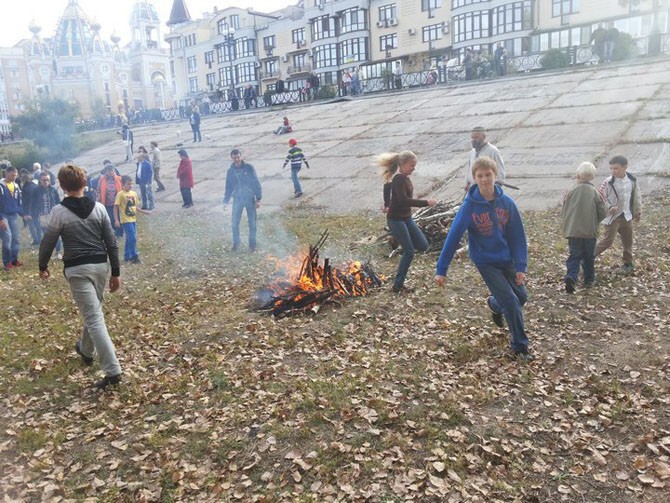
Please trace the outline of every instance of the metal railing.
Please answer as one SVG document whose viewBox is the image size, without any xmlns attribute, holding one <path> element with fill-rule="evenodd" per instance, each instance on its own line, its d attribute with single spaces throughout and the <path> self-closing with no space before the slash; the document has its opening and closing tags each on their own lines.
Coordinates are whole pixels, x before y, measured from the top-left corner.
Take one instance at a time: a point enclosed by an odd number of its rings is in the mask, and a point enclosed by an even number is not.
<svg viewBox="0 0 670 503">
<path fill-rule="evenodd" d="M 303 64 L 305 65 L 297 66 L 289 66 L 287 70 L 288 75 L 293 75 L 305 73 L 310 73 L 312 70 L 312 66 L 309 64 Z"/>
</svg>

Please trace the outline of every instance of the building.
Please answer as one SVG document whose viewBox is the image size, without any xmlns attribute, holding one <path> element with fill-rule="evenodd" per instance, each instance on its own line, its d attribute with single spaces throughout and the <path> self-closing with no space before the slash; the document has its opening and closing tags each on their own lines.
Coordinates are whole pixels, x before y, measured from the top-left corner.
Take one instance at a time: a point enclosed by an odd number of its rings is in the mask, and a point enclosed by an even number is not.
<svg viewBox="0 0 670 503">
<path fill-rule="evenodd" d="M 41 38 L 41 28 L 33 23 L 28 27 L 33 37 L 19 41 L 13 48 L 0 48 L 0 127 L 5 133 L 10 126 L 2 114 L 16 115 L 25 110 L 29 103 L 42 97 L 54 97 L 77 103 L 82 118 L 102 118 L 119 113 L 126 114 L 133 110 L 158 109 L 173 105 L 168 52 L 160 46 L 160 23 L 154 7 L 148 0 L 135 1 L 130 17 L 132 40 L 127 47 L 120 47 L 120 38 L 113 34 L 108 41 L 102 38 L 100 24 L 86 15 L 76 0 L 69 0 L 57 25 L 53 38 Z"/>
</svg>

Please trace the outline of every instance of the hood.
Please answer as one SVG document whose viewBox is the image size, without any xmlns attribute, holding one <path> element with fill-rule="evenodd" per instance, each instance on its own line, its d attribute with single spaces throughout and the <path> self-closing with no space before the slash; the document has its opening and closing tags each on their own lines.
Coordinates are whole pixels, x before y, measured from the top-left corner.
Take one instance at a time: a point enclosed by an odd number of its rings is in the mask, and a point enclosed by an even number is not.
<svg viewBox="0 0 670 503">
<path fill-rule="evenodd" d="M 65 197 L 61 202 L 62 205 L 77 215 L 80 219 L 86 219 L 90 215 L 94 208 L 96 203 L 90 199 L 86 197 L 77 198 L 75 197 Z"/>
<path fill-rule="evenodd" d="M 469 188 L 466 198 L 466 200 L 469 200 L 474 203 L 480 203 L 489 204 L 487 200 L 480 194 L 478 185 L 474 184 Z M 502 197 L 503 191 L 501 187 L 496 183 L 494 187 L 495 191 L 495 198 L 496 200 Z"/>
</svg>

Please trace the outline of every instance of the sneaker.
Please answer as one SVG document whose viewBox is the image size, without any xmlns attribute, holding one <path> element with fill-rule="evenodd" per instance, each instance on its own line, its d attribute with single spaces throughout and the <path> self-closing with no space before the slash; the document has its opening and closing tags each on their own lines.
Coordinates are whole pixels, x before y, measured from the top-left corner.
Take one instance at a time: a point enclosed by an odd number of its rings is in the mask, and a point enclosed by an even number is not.
<svg viewBox="0 0 670 503">
<path fill-rule="evenodd" d="M 102 379 L 94 383 L 93 387 L 103 391 L 109 386 L 113 386 L 117 385 L 121 382 L 121 378 L 122 374 L 120 374 L 113 376 L 106 376 Z"/>
<path fill-rule="evenodd" d="M 622 268 L 622 272 L 627 275 L 632 274 L 634 271 L 634 267 L 632 263 L 625 263 Z"/>
<path fill-rule="evenodd" d="M 10 263 L 15 267 L 19 267 L 23 266 L 23 262 L 17 259 Z M 631 271 L 632 269 L 632 264 L 631 266 Z"/>
<path fill-rule="evenodd" d="M 295 193 L 294 198 L 298 198 L 302 196 L 303 194 L 303 192 L 298 192 L 300 193 Z"/>
<path fill-rule="evenodd" d="M 575 291 L 575 280 L 571 277 L 566 277 L 564 281 L 565 283 L 565 291 L 570 294 L 574 293 Z"/>
<path fill-rule="evenodd" d="M 501 313 L 496 312 L 493 308 L 491 304 L 492 297 L 490 295 L 487 299 L 487 304 L 492 313 L 492 320 L 497 327 L 502 328 L 504 327 L 504 315 Z"/>
<path fill-rule="evenodd" d="M 134 264 L 141 264 L 141 261 L 139 257 L 134 257 L 136 258 L 131 259 L 131 262 Z"/>
<path fill-rule="evenodd" d="M 516 358 L 517 359 L 526 362 L 530 362 L 532 361 L 536 358 L 526 350 L 522 351 L 515 351 L 514 354 Z"/>
<path fill-rule="evenodd" d="M 10 271 L 15 267 L 10 263 L 4 264 L 4 268 L 3 266 L 4 271 Z"/>
<path fill-rule="evenodd" d="M 402 293 L 400 294 L 413 293 L 415 289 L 403 285 L 403 286 L 398 287 L 394 285 L 391 290 L 395 293 Z"/>
<path fill-rule="evenodd" d="M 230 252 L 233 253 L 237 253 L 239 250 L 239 246 L 235 245 L 234 245 L 230 248 Z"/>
<path fill-rule="evenodd" d="M 58 252 L 56 256 L 57 261 L 58 260 L 62 260 L 63 258 L 63 257 L 62 253 Z"/>
<path fill-rule="evenodd" d="M 83 363 L 87 366 L 92 366 L 94 362 L 94 358 L 86 356 L 81 350 L 80 343 L 78 340 L 75 345 L 75 350 L 77 354 L 81 357 Z"/>
</svg>

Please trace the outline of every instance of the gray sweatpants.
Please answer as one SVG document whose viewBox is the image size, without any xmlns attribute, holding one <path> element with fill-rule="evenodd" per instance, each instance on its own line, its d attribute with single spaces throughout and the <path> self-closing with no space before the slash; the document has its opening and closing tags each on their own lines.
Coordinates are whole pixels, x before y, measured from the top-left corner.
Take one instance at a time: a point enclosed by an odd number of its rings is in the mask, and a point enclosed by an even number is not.
<svg viewBox="0 0 670 503">
<path fill-rule="evenodd" d="M 66 268 L 64 274 L 69 283 L 73 297 L 82 315 L 84 326 L 80 342 L 80 349 L 84 355 L 93 357 L 97 351 L 101 370 L 108 376 L 114 376 L 122 373 L 121 368 L 115 353 L 115 349 L 106 327 L 102 306 L 104 291 L 108 281 L 109 271 L 108 262 L 98 264 L 85 264 Z"/>
</svg>

